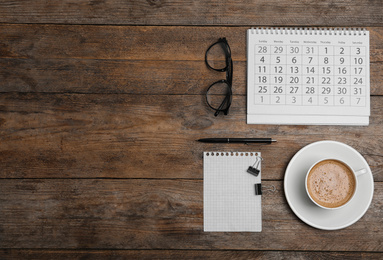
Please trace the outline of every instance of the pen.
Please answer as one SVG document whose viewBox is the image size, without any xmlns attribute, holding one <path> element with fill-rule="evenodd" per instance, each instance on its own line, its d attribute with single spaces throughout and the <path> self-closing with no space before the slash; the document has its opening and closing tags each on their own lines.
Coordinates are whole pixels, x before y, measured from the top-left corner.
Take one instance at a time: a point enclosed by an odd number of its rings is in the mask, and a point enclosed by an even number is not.
<svg viewBox="0 0 383 260">
<path fill-rule="evenodd" d="M 276 142 L 276 140 L 274 140 L 271 138 L 203 138 L 205 139 L 200 139 L 196 141 L 207 143 L 264 143 L 271 144 L 272 142 Z"/>
</svg>

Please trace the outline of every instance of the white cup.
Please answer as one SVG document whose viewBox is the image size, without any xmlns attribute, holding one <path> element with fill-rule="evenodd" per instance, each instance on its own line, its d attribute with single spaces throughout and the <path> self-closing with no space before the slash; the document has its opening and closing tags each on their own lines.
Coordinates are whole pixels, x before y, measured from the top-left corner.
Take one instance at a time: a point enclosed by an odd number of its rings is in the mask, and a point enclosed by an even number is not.
<svg viewBox="0 0 383 260">
<path fill-rule="evenodd" d="M 358 176 L 365 174 L 368 171 L 365 169 L 361 169 L 355 172 L 348 164 L 341 160 L 337 159 L 329 158 L 325 158 L 327 159 L 322 159 L 313 164 L 307 172 L 305 180 L 305 186 L 306 192 L 309 197 L 313 203 L 322 208 L 327 209 L 333 210 L 335 209 L 339 209 L 345 206 L 350 203 L 354 197 L 358 186 Z M 333 167 L 343 168 L 338 165 L 343 165 L 349 174 L 350 172 L 355 184 L 351 195 L 346 196 L 350 198 L 340 205 L 334 206 L 330 206 L 328 202 L 326 206 L 326 202 L 317 200 L 313 198 L 309 191 L 308 185 L 309 177 L 311 172 L 315 166 L 320 165 L 316 168 L 322 167 L 321 170 L 323 169 L 323 165 L 327 165 L 328 168 L 331 163 Z M 320 173 L 316 175 L 320 177 L 320 183 L 316 190 L 320 190 L 325 197 L 326 195 L 333 196 L 331 192 L 339 192 L 340 189 L 334 190 L 336 189 L 334 186 L 336 183 L 344 185 L 344 182 L 340 181 L 332 180 L 335 176 L 338 176 L 334 179 L 338 179 L 339 175 L 332 173 L 330 169 L 328 176 L 327 173 Z M 332 163 L 328 162 L 329 163 L 324 163 L 324 161 L 333 161 Z M 329 190 L 324 187 L 329 187 L 334 189 Z"/>
</svg>

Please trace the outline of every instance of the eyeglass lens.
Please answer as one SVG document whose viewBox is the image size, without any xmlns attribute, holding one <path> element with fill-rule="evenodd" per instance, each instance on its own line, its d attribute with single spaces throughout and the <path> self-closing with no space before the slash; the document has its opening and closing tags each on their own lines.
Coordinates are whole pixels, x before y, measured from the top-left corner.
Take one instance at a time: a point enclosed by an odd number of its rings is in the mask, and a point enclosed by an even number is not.
<svg viewBox="0 0 383 260">
<path fill-rule="evenodd" d="M 231 103 L 231 85 L 230 87 L 226 80 L 222 80 L 214 83 L 210 86 L 206 94 L 207 101 L 210 107 L 216 110 L 224 110 L 228 109 Z"/>
<path fill-rule="evenodd" d="M 224 71 L 228 65 L 227 62 L 227 57 L 226 52 L 227 52 L 226 48 L 227 48 L 225 43 L 223 42 L 219 42 L 215 44 L 208 50 L 206 57 L 206 61 L 208 65 L 209 66 L 213 69 L 220 71 Z"/>
</svg>

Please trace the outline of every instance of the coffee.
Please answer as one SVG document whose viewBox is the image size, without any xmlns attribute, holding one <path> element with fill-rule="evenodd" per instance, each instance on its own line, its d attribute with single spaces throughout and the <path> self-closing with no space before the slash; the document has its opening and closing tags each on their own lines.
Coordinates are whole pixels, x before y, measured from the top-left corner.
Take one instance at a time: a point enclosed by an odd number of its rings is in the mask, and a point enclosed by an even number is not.
<svg viewBox="0 0 383 260">
<path fill-rule="evenodd" d="M 339 161 L 330 159 L 322 161 L 313 166 L 307 177 L 307 189 L 312 199 L 321 206 L 329 208 L 337 208 L 347 203 L 352 197 L 356 188 L 356 179 L 351 169 L 346 165 Z"/>
</svg>

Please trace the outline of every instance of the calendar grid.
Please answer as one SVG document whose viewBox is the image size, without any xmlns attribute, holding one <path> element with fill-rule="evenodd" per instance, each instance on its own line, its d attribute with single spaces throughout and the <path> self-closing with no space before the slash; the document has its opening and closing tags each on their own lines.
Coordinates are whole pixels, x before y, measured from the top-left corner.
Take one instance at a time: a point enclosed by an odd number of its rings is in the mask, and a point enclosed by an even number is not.
<svg viewBox="0 0 383 260">
<path fill-rule="evenodd" d="M 266 95 L 262 95 L 260 100 L 255 100 L 255 104 L 270 103 L 292 105 L 287 101 L 289 96 L 288 94 L 293 92 L 298 94 L 302 99 L 297 104 L 303 103 L 303 95 L 308 94 L 305 105 L 316 105 L 320 104 L 320 96 L 327 97 L 331 97 L 331 101 L 325 100 L 327 105 L 343 106 L 352 106 L 351 99 L 352 87 L 351 89 L 352 75 L 348 72 L 352 71 L 351 63 L 353 59 L 357 62 L 360 58 L 349 53 L 348 58 L 349 62 L 344 65 L 344 56 L 328 54 L 328 56 L 318 55 L 308 57 L 322 59 L 326 65 L 326 59 L 339 62 L 342 64 L 330 64 L 329 66 L 314 64 L 316 67 L 311 67 L 306 64 L 287 63 L 279 63 L 277 67 L 275 63 L 256 63 L 255 74 L 258 75 L 258 82 L 255 82 L 255 89 L 258 85 L 258 91 L 254 95 L 263 94 L 269 94 L 275 97 L 267 100 Z M 271 54 L 260 56 L 267 61 L 272 61 Z M 365 65 L 361 66 L 353 66 L 355 72 L 359 69 L 365 71 Z M 298 84 L 289 84 L 288 80 L 289 70 L 295 77 L 290 78 L 290 83 L 300 83 Z M 302 61 L 302 53 L 292 58 L 293 59 L 297 57 Z M 339 97 L 339 102 L 335 102 L 334 97 Z M 288 46 L 278 46 L 285 49 Z M 293 90 L 299 85 L 299 90 Z M 311 96 L 309 95 L 317 93 L 319 95 Z M 311 97 L 317 98 L 315 102 Z M 326 48 L 323 45 L 317 47 Z M 291 59 L 291 56 L 287 56 L 287 59 Z M 301 73 L 293 73 L 298 70 Z M 364 98 L 365 94 L 359 96 Z M 278 70 L 283 73 L 278 74 Z M 363 82 L 364 77 L 360 78 Z M 254 47 L 260 47 L 260 44 Z M 361 94 L 365 92 L 360 90 Z M 283 98 L 274 98 L 281 97 L 283 94 Z M 345 47 L 350 49 L 350 46 Z M 322 85 L 320 82 L 322 79 Z M 347 99 L 341 99 L 342 97 Z M 365 85 L 360 86 L 365 87 Z"/>
<path fill-rule="evenodd" d="M 308 37 L 304 31 L 284 31 L 278 34 L 274 33 L 265 33 L 261 30 L 253 36 L 249 36 L 250 42 L 248 67 L 248 113 L 262 114 L 301 115 L 333 115 L 338 116 L 355 115 L 368 117 L 370 112 L 369 92 L 369 43 L 368 32 L 356 34 L 351 33 L 339 35 L 325 31 L 320 34 L 314 33 Z"/>
</svg>

